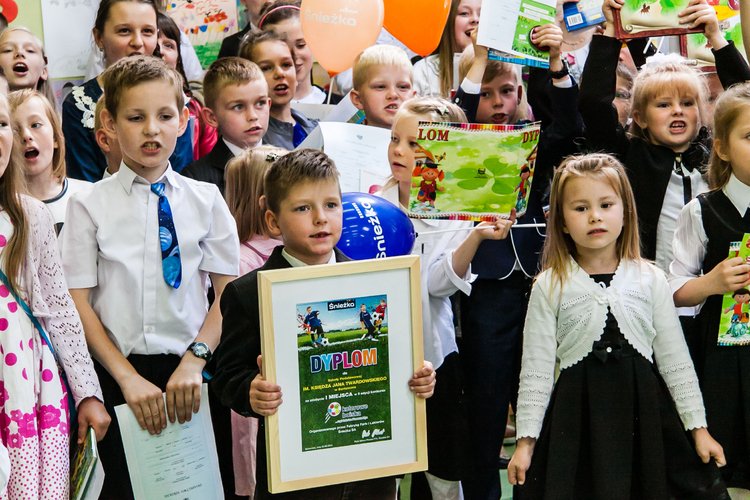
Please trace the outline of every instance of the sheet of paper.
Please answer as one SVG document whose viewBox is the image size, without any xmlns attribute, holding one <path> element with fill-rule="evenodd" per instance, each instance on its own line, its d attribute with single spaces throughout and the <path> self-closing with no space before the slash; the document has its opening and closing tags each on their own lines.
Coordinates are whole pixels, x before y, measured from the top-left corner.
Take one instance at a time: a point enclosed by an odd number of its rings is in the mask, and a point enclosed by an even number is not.
<svg viewBox="0 0 750 500">
<path fill-rule="evenodd" d="M 533 28 L 546 24 L 555 22 L 556 12 L 556 0 L 484 0 L 482 4 L 482 13 L 479 24 L 478 43 L 485 46 L 507 54 L 521 57 L 548 65 L 548 53 L 539 50 L 531 44 L 530 35 Z"/>
<path fill-rule="evenodd" d="M 322 121 L 331 122 L 362 123 L 364 120 L 364 112 L 356 108 L 352 102 L 350 97 L 350 93 L 347 93 L 329 112 Z"/>
<path fill-rule="evenodd" d="M 293 102 L 291 105 L 293 109 L 302 113 L 308 118 L 318 120 L 323 120 L 331 111 L 336 106 L 328 104 L 321 104 L 307 103 Z"/>
<path fill-rule="evenodd" d="M 136 500 L 179 499 L 211 500 L 224 498 L 210 413 L 207 386 L 203 384 L 201 392 L 201 403 L 199 413 L 193 415 L 190 422 L 168 424 L 161 434 L 153 436 L 141 428 L 131 410 L 126 404 L 115 407 L 127 461 L 131 482 Z"/>
<path fill-rule="evenodd" d="M 388 163 L 387 150 L 390 139 L 390 131 L 386 129 L 349 123 L 331 122 L 321 122 L 317 128 L 312 132 L 298 148 L 308 148 L 321 149 L 333 159 L 340 173 L 339 181 L 343 192 L 361 192 L 361 184 L 362 170 L 366 170 L 372 174 L 387 178 L 390 174 L 390 168 Z"/>
</svg>

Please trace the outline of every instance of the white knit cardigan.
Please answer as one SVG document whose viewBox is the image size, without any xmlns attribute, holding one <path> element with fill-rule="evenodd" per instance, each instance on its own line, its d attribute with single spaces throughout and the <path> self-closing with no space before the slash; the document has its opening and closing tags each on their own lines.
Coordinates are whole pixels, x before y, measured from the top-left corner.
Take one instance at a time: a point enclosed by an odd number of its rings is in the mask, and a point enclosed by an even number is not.
<svg viewBox="0 0 750 500">
<path fill-rule="evenodd" d="M 664 273 L 653 265 L 644 261 L 621 261 L 609 287 L 597 283 L 571 258 L 563 289 L 548 269 L 538 276 L 531 293 L 524 331 L 523 354 L 517 416 L 517 437 L 538 437 L 553 388 L 556 357 L 560 362 L 560 370 L 571 367 L 583 359 L 592 349 L 593 343 L 601 338 L 605 325 L 608 305 L 623 335 L 632 346 L 647 359 L 655 363 L 671 394 L 685 429 L 692 429 L 706 426 L 705 411 L 696 375 L 673 303 L 672 295 Z"/>
</svg>

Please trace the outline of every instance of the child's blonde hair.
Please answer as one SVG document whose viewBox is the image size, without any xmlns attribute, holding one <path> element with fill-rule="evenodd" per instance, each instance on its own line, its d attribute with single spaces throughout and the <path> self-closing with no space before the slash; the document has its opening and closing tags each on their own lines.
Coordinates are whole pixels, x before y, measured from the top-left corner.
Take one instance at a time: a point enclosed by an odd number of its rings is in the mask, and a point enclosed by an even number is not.
<svg viewBox="0 0 750 500">
<path fill-rule="evenodd" d="M 460 107 L 446 99 L 439 97 L 414 97 L 404 102 L 394 118 L 394 124 L 401 117 L 406 114 L 410 114 L 427 117 L 425 121 L 442 122 L 468 122 L 464 112 Z"/>
<path fill-rule="evenodd" d="M 608 182 L 623 201 L 623 229 L 617 240 L 617 255 L 619 259 L 640 259 L 640 244 L 634 195 L 623 165 L 612 156 L 600 153 L 567 157 L 555 171 L 551 188 L 550 210 L 547 225 L 547 233 L 543 253 L 543 270 L 549 269 L 562 287 L 567 275 L 569 256 L 577 257 L 577 249 L 575 243 L 569 234 L 564 231 L 565 226 L 563 213 L 564 191 L 567 181 L 572 178 L 588 177 Z"/>
<path fill-rule="evenodd" d="M 377 66 L 385 66 L 394 67 L 407 70 L 411 81 L 412 77 L 412 65 L 405 51 L 398 47 L 386 44 L 377 44 L 369 47 L 359 54 L 355 60 L 353 68 L 353 89 L 360 90 L 372 78 L 371 73 L 371 69 Z"/>
<path fill-rule="evenodd" d="M 43 43 L 30 29 L 22 26 L 16 26 L 12 27 L 8 27 L 0 32 L 0 44 L 5 36 L 15 31 L 21 31 L 30 35 L 36 45 L 37 45 L 45 63 L 47 66 L 47 58 Z M 49 81 L 49 75 L 47 79 L 40 79 L 37 83 L 36 88 L 53 106 L 56 106 L 56 97 Z"/>
<path fill-rule="evenodd" d="M 714 121 L 713 128 L 714 146 L 711 153 L 708 170 L 709 188 L 718 189 L 726 185 L 732 172 L 732 167 L 730 163 L 719 156 L 719 149 L 725 150 L 721 154 L 725 156 L 730 134 L 738 118 L 745 113 L 750 112 L 750 83 L 742 83 L 733 86 L 722 94 L 716 102 L 714 110 Z"/>
<path fill-rule="evenodd" d="M 10 156 L 9 163 L 0 177 L 0 206 L 8 215 L 13 227 L 12 235 L 3 254 L 2 267 L 10 282 L 12 288 L 16 291 L 21 291 L 19 277 L 22 271 L 26 253 L 28 233 L 27 220 L 20 197 L 22 193 L 26 193 L 26 186 L 21 167 L 23 160 L 21 150 L 15 142 Z M 5 95 L 0 94 L 0 107 L 4 106 L 10 114 L 10 107 L 8 99 Z"/>
<path fill-rule="evenodd" d="M 253 62 L 247 59 L 236 57 L 223 57 L 213 62 L 209 67 L 205 74 L 203 82 L 203 94 L 206 106 L 215 111 L 216 102 L 224 88 L 230 85 L 243 85 L 251 82 L 260 80 L 265 81 L 263 74 L 259 67 Z"/>
<path fill-rule="evenodd" d="M 663 57 L 656 61 L 645 64 L 634 80 L 632 92 L 632 117 L 637 114 L 641 117 L 645 116 L 647 106 L 650 101 L 662 95 L 677 95 L 681 97 L 695 97 L 699 112 L 698 130 L 707 122 L 705 109 L 708 93 L 707 85 L 697 70 L 689 66 L 678 57 Z M 634 118 L 631 123 L 629 131 L 632 136 L 650 141 L 648 131 L 642 128 Z"/>
<path fill-rule="evenodd" d="M 65 152 L 65 142 L 60 118 L 52 104 L 40 91 L 32 89 L 22 89 L 10 93 L 8 97 L 10 108 L 11 118 L 20 106 L 30 100 L 36 98 L 40 100 L 45 111 L 47 118 L 50 122 L 52 128 L 54 141 L 56 145 L 52 159 L 52 175 L 61 182 L 66 175 Z M 22 141 L 18 134 L 16 134 L 16 140 Z"/>
<path fill-rule="evenodd" d="M 246 151 L 241 155 L 230 160 L 226 167 L 226 198 L 227 204 L 236 222 L 239 238 L 241 242 L 247 241 L 256 235 L 268 236 L 268 230 L 265 220 L 265 208 L 260 206 L 259 201 L 264 194 L 264 184 L 265 174 L 275 160 L 287 153 L 284 149 L 272 146 L 260 146 Z"/>
</svg>

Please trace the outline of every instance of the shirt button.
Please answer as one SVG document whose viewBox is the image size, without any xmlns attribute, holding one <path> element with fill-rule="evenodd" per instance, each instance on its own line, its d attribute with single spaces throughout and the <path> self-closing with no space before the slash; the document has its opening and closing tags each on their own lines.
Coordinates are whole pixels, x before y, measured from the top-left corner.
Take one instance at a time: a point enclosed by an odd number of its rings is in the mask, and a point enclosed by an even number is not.
<svg viewBox="0 0 750 500">
<path fill-rule="evenodd" d="M 612 347 L 607 347 L 606 350 L 607 353 L 611 353 L 612 351 Z"/>
</svg>

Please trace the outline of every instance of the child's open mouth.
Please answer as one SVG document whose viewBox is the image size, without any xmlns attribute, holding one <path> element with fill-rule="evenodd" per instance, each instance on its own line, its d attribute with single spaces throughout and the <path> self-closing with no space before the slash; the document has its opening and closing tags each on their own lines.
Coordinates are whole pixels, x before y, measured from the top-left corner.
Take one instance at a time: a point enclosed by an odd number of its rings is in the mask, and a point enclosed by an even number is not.
<svg viewBox="0 0 750 500">
<path fill-rule="evenodd" d="M 321 239 L 330 236 L 330 233 L 324 232 L 320 232 L 312 235 L 311 236 L 312 238 Z"/>
<path fill-rule="evenodd" d="M 13 65 L 12 69 L 14 73 L 20 76 L 24 76 L 28 71 L 28 66 L 24 63 L 19 62 Z"/>
<path fill-rule="evenodd" d="M 686 122 L 682 121 L 676 121 L 671 123 L 669 127 L 670 131 L 674 132 L 675 133 L 681 133 L 685 131 L 686 129 Z"/>
<path fill-rule="evenodd" d="M 288 93 L 289 87 L 287 84 L 279 84 L 274 87 L 274 92 L 281 95 L 284 95 Z"/>
<path fill-rule="evenodd" d="M 160 144 L 157 142 L 147 142 L 142 145 L 142 150 L 147 153 L 154 153 L 159 151 L 160 149 Z"/>
<path fill-rule="evenodd" d="M 397 112 L 399 108 L 399 105 L 396 103 L 392 103 L 385 107 L 385 111 L 386 110 L 390 112 Z"/>
<path fill-rule="evenodd" d="M 496 113 L 491 116 L 492 123 L 495 124 L 502 124 L 507 123 L 508 119 L 508 115 L 504 113 Z"/>
<path fill-rule="evenodd" d="M 602 234 L 608 232 L 604 229 L 595 229 L 588 232 L 589 235 L 595 235 Z"/>
<path fill-rule="evenodd" d="M 24 151 L 24 158 L 29 159 L 34 159 L 38 157 L 39 155 L 39 151 L 35 148 L 30 148 Z"/>
</svg>

